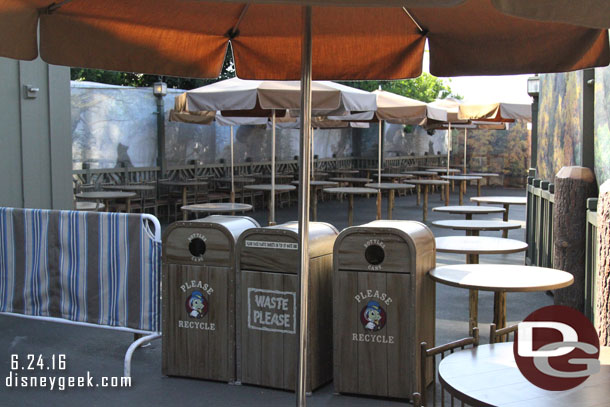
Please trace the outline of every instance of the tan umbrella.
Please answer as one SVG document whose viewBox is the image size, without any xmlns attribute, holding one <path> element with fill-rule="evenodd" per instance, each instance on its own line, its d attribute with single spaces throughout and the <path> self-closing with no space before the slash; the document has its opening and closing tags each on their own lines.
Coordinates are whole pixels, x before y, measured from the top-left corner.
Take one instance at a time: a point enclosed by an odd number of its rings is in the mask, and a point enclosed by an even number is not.
<svg viewBox="0 0 610 407">
<path fill-rule="evenodd" d="M 459 111 L 460 101 L 453 98 L 447 98 L 445 99 L 438 99 L 432 102 L 427 105 L 427 117 L 425 127 L 434 128 L 445 127 L 446 124 L 448 129 L 447 140 L 447 175 L 451 175 L 449 173 L 452 139 L 452 124 L 469 124 L 468 120 L 459 119 Z"/>
<path fill-rule="evenodd" d="M 531 104 L 506 103 L 502 102 L 490 103 L 470 103 L 466 102 L 459 105 L 458 110 L 458 118 L 466 120 L 479 120 L 503 122 L 514 120 L 522 120 L 531 121 Z"/>
<path fill-rule="evenodd" d="M 278 4 L 173 0 L 65 0 L 55 3 L 45 0 L 0 0 L 0 56 L 30 60 L 38 57 L 38 42 L 41 58 L 53 64 L 189 77 L 218 77 L 229 41 L 233 49 L 237 74 L 242 78 L 261 79 L 301 79 L 301 180 L 299 188 L 300 310 L 297 403 L 305 406 L 305 388 L 308 284 L 309 186 L 309 156 L 312 77 L 324 79 L 393 79 L 419 76 L 421 71 L 425 41 L 430 41 L 430 73 L 439 76 L 507 74 L 568 71 L 609 64 L 608 32 L 557 23 L 541 23 L 508 16 L 496 10 L 489 0 L 339 0 L 335 3 L 328 0 L 277 0 Z"/>
</svg>

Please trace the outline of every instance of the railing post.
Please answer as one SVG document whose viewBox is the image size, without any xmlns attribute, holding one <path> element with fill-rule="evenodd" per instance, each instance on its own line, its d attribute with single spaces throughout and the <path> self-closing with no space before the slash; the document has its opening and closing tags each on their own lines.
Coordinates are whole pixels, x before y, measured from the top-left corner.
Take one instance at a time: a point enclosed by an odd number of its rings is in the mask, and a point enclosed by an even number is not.
<svg viewBox="0 0 610 407">
<path fill-rule="evenodd" d="M 597 243 L 597 223 L 592 222 L 597 216 L 597 208 L 598 198 L 589 198 L 586 202 L 587 211 L 585 261 L 585 291 L 584 314 L 595 324 L 596 306 L 596 285 L 597 263 L 596 259 L 598 246 Z"/>
<path fill-rule="evenodd" d="M 541 179 L 534 179 L 534 212 L 533 235 L 534 257 L 534 265 L 541 266 L 541 233 L 542 213 L 540 191 L 540 187 Z"/>
<path fill-rule="evenodd" d="M 549 181 L 541 181 L 540 185 L 541 189 L 540 205 L 541 207 L 540 214 L 541 212 L 541 227 L 539 239 L 539 249 L 541 254 L 540 261 L 540 265 L 543 267 L 549 267 L 551 254 L 548 250 L 548 227 L 552 214 L 549 210 L 549 201 L 547 191 L 548 191 Z"/>
<path fill-rule="evenodd" d="M 554 245 L 553 236 L 553 220 L 554 202 L 554 198 L 555 186 L 552 182 L 548 186 L 549 198 L 547 203 L 549 216 L 548 215 L 547 233 L 548 237 L 546 250 L 549 255 L 548 267 L 553 269 L 553 249 Z"/>
<path fill-rule="evenodd" d="M 533 241 L 532 237 L 533 223 L 533 194 L 531 190 L 533 187 L 533 181 L 534 177 L 530 174 L 527 179 L 526 196 L 526 200 L 527 204 L 526 209 L 526 228 L 525 237 L 528 248 L 526 252 L 526 264 L 532 265 L 533 260 L 533 247 L 532 243 Z"/>
</svg>

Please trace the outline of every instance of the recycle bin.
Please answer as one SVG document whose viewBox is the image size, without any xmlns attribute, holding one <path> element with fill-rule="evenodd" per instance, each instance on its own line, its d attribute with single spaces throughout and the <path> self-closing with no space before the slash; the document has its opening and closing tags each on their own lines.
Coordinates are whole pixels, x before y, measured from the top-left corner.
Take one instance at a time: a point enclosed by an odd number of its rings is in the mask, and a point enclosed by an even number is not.
<svg viewBox="0 0 610 407">
<path fill-rule="evenodd" d="M 430 346 L 434 346 L 435 326 L 435 284 L 425 273 L 435 267 L 435 241 L 432 232 L 422 223 L 411 221 L 393 221 L 382 220 L 344 229 L 336 239 L 334 248 L 333 296 L 334 370 L 334 386 L 336 392 L 409 399 L 418 387 L 420 342 L 426 341 Z"/>
<path fill-rule="evenodd" d="M 238 242 L 239 315 L 238 320 L 238 378 L 244 383 L 294 391 L 296 387 L 298 358 L 299 278 L 298 222 L 290 222 L 279 225 L 248 230 L 241 235 Z M 311 222 L 309 228 L 309 271 L 307 392 L 311 391 L 332 380 L 332 248 L 338 232 L 331 224 Z"/>
<path fill-rule="evenodd" d="M 231 382 L 235 380 L 235 289 L 236 241 L 245 230 L 261 226 L 253 219 L 245 216 L 220 216 L 215 215 L 197 220 L 172 223 L 164 233 L 162 245 L 162 302 L 163 308 L 162 371 L 165 375 L 197 378 Z"/>
</svg>

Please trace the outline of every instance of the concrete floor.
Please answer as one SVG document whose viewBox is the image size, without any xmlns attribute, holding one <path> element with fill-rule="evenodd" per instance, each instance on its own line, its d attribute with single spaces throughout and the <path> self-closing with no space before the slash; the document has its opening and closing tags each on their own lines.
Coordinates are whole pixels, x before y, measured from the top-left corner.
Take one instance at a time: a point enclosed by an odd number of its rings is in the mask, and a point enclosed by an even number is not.
<svg viewBox="0 0 610 407">
<path fill-rule="evenodd" d="M 235 386 L 222 383 L 167 377 L 161 375 L 161 340 L 156 340 L 151 346 L 137 350 L 133 358 L 131 389 L 101 388 L 67 389 L 62 391 L 39 388 L 7 388 L 5 378 L 9 375 L 11 354 L 18 354 L 22 361 L 28 354 L 41 355 L 48 359 L 53 355 L 66 354 L 67 368 L 66 372 L 50 372 L 48 376 L 86 375 L 88 371 L 96 380 L 103 376 L 122 376 L 124 354 L 132 339 L 133 334 L 30 320 L 0 315 L 0 348 L 7 351 L 0 353 L 0 406 L 78 406 L 184 405 L 195 406 L 283 406 L 296 404 L 293 393 L 249 386 Z M 461 338 L 467 334 L 468 291 L 437 284 L 436 339 L 438 344 Z M 399 405 L 396 401 L 333 394 L 332 383 L 308 396 L 308 406 L 382 406 Z M 507 297 L 507 321 L 519 321 L 536 309 L 552 303 L 552 298 L 541 292 L 519 294 L 509 293 Z M 326 201 L 319 204 L 319 220 L 331 223 L 340 230 L 347 226 L 347 201 Z M 489 326 L 493 310 L 493 293 L 481 292 L 479 298 L 479 323 L 482 343 L 487 343 Z M 421 208 L 416 206 L 414 194 L 397 198 L 394 211 L 394 219 L 421 220 Z M 354 224 L 365 223 L 375 219 L 375 197 L 355 199 Z M 480 256 L 480 263 L 501 263 L 524 264 L 524 253 L 508 255 Z M 524 189 L 484 188 L 483 195 L 504 195 L 525 196 Z M 297 210 L 295 206 L 277 210 L 277 223 L 297 219 Z M 464 256 L 438 253 L 437 265 L 464 263 Z M 511 206 L 510 219 L 525 222 L 525 206 Z M 429 222 L 442 219 L 460 219 L 462 216 L 438 214 L 429 210 Z M 267 211 L 259 210 L 250 214 L 262 224 L 266 223 Z M 431 227 L 437 237 L 464 233 Z M 524 240 L 524 228 L 509 232 L 509 238 Z M 437 193 L 430 198 L 430 208 L 442 205 Z M 500 219 L 499 215 L 484 215 L 477 219 Z M 457 205 L 457 193 L 451 196 L 451 205 Z M 488 232 L 481 235 L 500 236 L 500 232 Z M 468 197 L 477 192 L 475 188 L 469 188 Z"/>
</svg>

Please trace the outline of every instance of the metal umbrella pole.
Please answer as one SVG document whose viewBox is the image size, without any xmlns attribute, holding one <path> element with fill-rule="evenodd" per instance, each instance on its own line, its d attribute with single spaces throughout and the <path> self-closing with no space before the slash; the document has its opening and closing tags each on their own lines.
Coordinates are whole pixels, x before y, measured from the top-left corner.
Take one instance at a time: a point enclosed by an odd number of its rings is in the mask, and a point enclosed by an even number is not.
<svg viewBox="0 0 610 407">
<path fill-rule="evenodd" d="M 272 111 L 272 146 L 271 169 L 271 179 L 270 206 L 270 214 L 269 225 L 275 225 L 275 171 L 276 139 L 276 113 L 274 108 Z"/>
<path fill-rule="evenodd" d="M 235 197 L 234 176 L 234 127 L 230 125 L 230 149 L 231 171 L 231 188 L 230 197 L 231 203 L 235 203 Z"/>
<path fill-rule="evenodd" d="M 300 169 L 299 180 L 299 216 L 298 220 L 300 268 L 300 287 L 299 342 L 299 350 L 297 378 L 297 391 L 296 406 L 301 407 L 306 406 L 306 394 L 307 350 L 308 346 L 307 339 L 308 328 L 307 323 L 308 286 L 309 276 L 308 249 L 309 225 L 309 210 L 310 196 L 309 173 L 311 121 L 312 106 L 311 101 L 312 57 L 312 6 L 302 6 L 303 26 L 301 72 L 301 101 L 300 114 L 301 120 L 299 165 Z"/>
<path fill-rule="evenodd" d="M 447 174 L 445 175 L 451 175 L 449 174 L 450 164 L 450 154 L 452 142 L 451 123 L 450 121 L 448 124 L 447 149 Z"/>
<path fill-rule="evenodd" d="M 381 174 L 382 152 L 382 124 L 383 126 L 382 120 L 379 120 L 378 139 L 378 183 L 381 184 Z M 377 198 L 377 219 L 380 220 L 381 218 L 381 212 L 382 194 L 381 189 L 378 189 Z"/>
<path fill-rule="evenodd" d="M 468 136 L 467 130 L 469 129 L 465 128 L 464 131 L 465 131 L 464 136 L 464 152 L 463 169 L 463 173 L 466 174 L 467 172 L 467 162 L 466 164 L 467 158 L 467 134 Z"/>
</svg>

